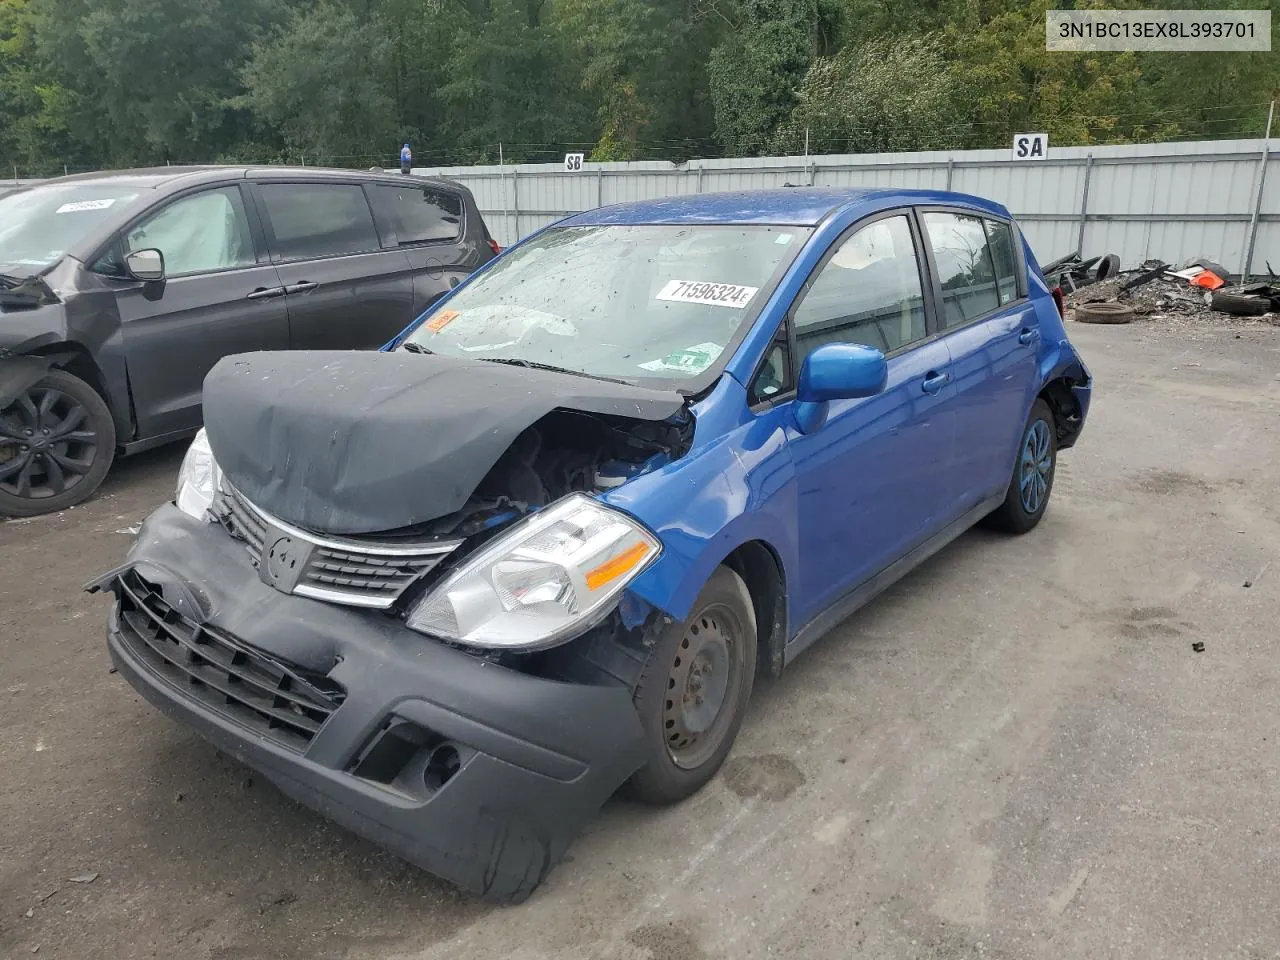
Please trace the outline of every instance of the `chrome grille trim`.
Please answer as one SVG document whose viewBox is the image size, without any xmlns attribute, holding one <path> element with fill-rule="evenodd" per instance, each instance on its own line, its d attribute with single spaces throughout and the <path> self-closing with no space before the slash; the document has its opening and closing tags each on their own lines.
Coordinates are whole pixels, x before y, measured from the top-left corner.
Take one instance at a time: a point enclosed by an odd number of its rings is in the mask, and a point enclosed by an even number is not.
<svg viewBox="0 0 1280 960">
<path fill-rule="evenodd" d="M 285 592 L 328 602 L 374 609 L 389 609 L 413 582 L 433 568 L 461 544 L 461 540 L 404 543 L 374 542 L 351 538 L 325 537 L 300 529 L 260 509 L 224 481 L 210 513 L 235 537 L 243 542 L 255 565 L 261 569 L 267 536 L 285 535 L 310 547 L 305 568 L 295 584 Z"/>
</svg>

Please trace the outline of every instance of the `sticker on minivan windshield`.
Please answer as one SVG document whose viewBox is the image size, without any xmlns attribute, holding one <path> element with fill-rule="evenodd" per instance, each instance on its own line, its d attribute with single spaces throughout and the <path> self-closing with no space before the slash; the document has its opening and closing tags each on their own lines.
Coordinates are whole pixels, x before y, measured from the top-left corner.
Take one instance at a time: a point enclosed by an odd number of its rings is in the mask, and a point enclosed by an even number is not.
<svg viewBox="0 0 1280 960">
<path fill-rule="evenodd" d="M 686 375 L 696 375 L 706 370 L 723 351 L 723 346 L 712 342 L 707 342 L 674 352 L 663 358 L 639 364 L 639 368 L 655 372 L 668 372 Z"/>
<path fill-rule="evenodd" d="M 454 310 L 445 310 L 431 318 L 426 325 L 427 329 L 433 332 L 438 332 L 442 330 L 452 322 L 459 316 L 459 312 Z"/>
<path fill-rule="evenodd" d="M 714 305 L 742 309 L 748 304 L 759 288 L 734 284 L 677 280 L 671 280 L 655 295 L 658 300 Z"/>
<path fill-rule="evenodd" d="M 104 198 L 102 199 L 75 201 L 66 203 L 60 206 L 55 210 L 55 214 L 60 214 L 105 209 L 109 208 L 116 202 L 117 198 Z"/>
</svg>

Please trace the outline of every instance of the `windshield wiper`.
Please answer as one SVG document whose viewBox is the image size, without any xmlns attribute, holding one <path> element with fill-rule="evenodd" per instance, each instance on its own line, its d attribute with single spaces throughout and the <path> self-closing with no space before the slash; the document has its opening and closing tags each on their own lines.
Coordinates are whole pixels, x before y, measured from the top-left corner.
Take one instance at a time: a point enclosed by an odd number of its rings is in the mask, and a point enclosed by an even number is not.
<svg viewBox="0 0 1280 960">
<path fill-rule="evenodd" d="M 628 385 L 628 381 L 616 378 L 592 374 L 581 371 L 519 358 L 497 357 L 477 357 L 478 360 L 566 374 L 581 377 Z"/>
<path fill-rule="evenodd" d="M 433 351 L 419 343 L 411 341 L 407 341 L 401 345 L 401 349 L 417 354 L 428 355 L 432 355 Z"/>
</svg>

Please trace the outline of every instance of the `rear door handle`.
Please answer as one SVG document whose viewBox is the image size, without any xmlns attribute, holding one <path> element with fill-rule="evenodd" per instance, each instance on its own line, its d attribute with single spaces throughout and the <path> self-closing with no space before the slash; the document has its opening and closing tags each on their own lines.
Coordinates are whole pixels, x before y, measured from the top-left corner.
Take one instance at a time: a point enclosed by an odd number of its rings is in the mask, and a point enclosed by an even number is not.
<svg viewBox="0 0 1280 960">
<path fill-rule="evenodd" d="M 277 287 L 267 288 L 264 287 L 256 289 L 247 295 L 247 299 L 255 300 L 277 298 L 285 295 L 286 291 L 285 287 Z"/>
<path fill-rule="evenodd" d="M 304 281 L 285 286 L 284 291 L 289 294 L 308 292 L 317 288 L 319 284 L 315 282 Z"/>
<path fill-rule="evenodd" d="M 1035 342 L 1039 336 L 1038 331 L 1032 328 L 1023 328 L 1018 337 L 1019 343 L 1023 345 L 1029 345 Z"/>
<path fill-rule="evenodd" d="M 936 396 L 950 379 L 949 374 L 945 372 L 939 373 L 931 370 L 926 376 L 922 382 L 922 388 L 924 392 Z"/>
</svg>

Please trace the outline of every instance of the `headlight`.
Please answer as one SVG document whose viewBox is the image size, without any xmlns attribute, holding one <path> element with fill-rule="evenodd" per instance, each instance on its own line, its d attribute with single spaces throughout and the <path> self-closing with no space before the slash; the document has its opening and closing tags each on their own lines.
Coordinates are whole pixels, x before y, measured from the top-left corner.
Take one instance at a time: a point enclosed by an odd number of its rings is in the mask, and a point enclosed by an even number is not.
<svg viewBox="0 0 1280 960">
<path fill-rule="evenodd" d="M 221 483 L 222 477 L 208 442 L 205 430 L 201 429 L 195 436 L 180 468 L 175 499 L 176 505 L 185 513 L 197 519 L 204 520 Z"/>
<path fill-rule="evenodd" d="M 660 544 L 648 530 L 626 516 L 583 494 L 571 494 L 522 522 L 479 551 L 418 603 L 406 621 L 415 630 L 469 645 L 488 648 L 534 650 L 555 646 L 599 621 L 623 589 L 661 552 Z"/>
</svg>

